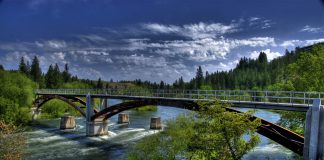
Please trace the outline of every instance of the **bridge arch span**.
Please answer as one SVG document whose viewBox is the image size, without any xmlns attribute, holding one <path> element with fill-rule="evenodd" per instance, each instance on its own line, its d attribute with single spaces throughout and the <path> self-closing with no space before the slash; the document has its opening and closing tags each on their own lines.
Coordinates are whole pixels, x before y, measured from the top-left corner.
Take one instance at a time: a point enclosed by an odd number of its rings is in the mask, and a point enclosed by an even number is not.
<svg viewBox="0 0 324 160">
<path fill-rule="evenodd" d="M 35 100 L 34 104 L 36 108 L 36 112 L 46 103 L 51 100 L 56 99 L 60 100 L 66 103 L 70 106 L 77 110 L 83 117 L 86 117 L 86 114 L 84 110 L 79 107 L 74 103 L 72 101 L 81 103 L 81 104 L 85 106 L 87 104 L 82 99 L 75 97 L 67 97 L 55 95 L 46 95 L 39 97 Z"/>
<path fill-rule="evenodd" d="M 142 107 L 149 105 L 157 105 L 174 107 L 183 109 L 194 110 L 198 110 L 198 106 L 199 107 L 196 103 L 192 101 L 180 100 L 172 100 L 174 101 L 166 100 L 155 100 L 151 99 L 153 100 L 135 100 L 121 103 L 107 108 L 97 113 L 93 116 L 91 117 L 92 121 L 101 116 L 104 116 L 104 120 L 108 119 L 113 116 L 123 111 L 135 108 Z"/>
<path fill-rule="evenodd" d="M 280 126 L 272 123 L 261 118 L 261 126 L 257 127 L 257 132 L 262 135 L 284 146 L 298 154 L 302 155 L 304 143 L 304 137 L 301 136 L 292 132 L 287 129 Z M 141 107 L 149 105 L 156 105 L 167 106 L 185 109 L 196 111 L 199 110 L 198 104 L 193 101 L 189 101 L 175 100 L 171 101 L 155 100 L 136 100 L 117 104 L 105 109 L 97 113 L 91 117 L 92 121 L 101 116 L 104 116 L 104 120 L 105 120 L 119 113 L 129 109 Z M 229 108 L 227 108 L 228 111 L 239 112 L 239 111 Z M 253 120 L 258 117 L 253 116 L 250 120 Z"/>
</svg>

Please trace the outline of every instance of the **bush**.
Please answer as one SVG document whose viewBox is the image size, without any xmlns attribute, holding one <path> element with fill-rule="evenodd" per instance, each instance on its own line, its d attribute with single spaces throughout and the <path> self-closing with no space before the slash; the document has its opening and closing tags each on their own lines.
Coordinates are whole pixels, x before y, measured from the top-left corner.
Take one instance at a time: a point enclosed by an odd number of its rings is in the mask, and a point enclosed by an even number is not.
<svg viewBox="0 0 324 160">
<path fill-rule="evenodd" d="M 33 90 L 38 86 L 34 82 L 24 75 L 20 73 L 16 72 L 0 71 L 0 117 L 4 122 L 13 124 L 18 125 L 22 125 L 26 124 L 31 120 L 30 109 L 31 108 L 34 96 Z"/>
<path fill-rule="evenodd" d="M 38 87 L 37 86 L 34 82 L 24 75 L 16 72 L 0 71 L 0 96 L 7 99 L 11 100 L 17 104 L 21 107 L 31 107 L 34 97 L 34 89 Z"/>
<path fill-rule="evenodd" d="M 165 130 L 155 135 L 146 137 L 134 146 L 133 150 L 128 154 L 128 159 L 133 160 L 142 159 L 140 160 L 159 159 L 235 159 L 233 160 L 241 159 L 244 155 L 258 144 L 259 138 L 256 132 L 256 128 L 261 125 L 260 119 L 258 119 L 251 121 L 251 112 L 244 113 L 228 112 L 225 108 L 231 105 L 217 101 L 215 102 L 198 102 L 200 109 L 196 114 L 179 116 L 174 120 L 169 121 Z M 242 137 L 249 137 L 247 139 Z"/>
<path fill-rule="evenodd" d="M 21 159 L 22 157 L 22 150 L 25 144 L 25 137 L 21 131 L 20 133 L 16 126 L 9 124 L 5 123 L 4 121 L 0 120 L 0 159 L 7 160 L 12 160 Z"/>
<path fill-rule="evenodd" d="M 45 119 L 52 118 L 56 118 L 61 117 L 65 114 L 73 115 L 78 116 L 80 116 L 80 113 L 75 109 L 65 102 L 62 102 L 64 101 L 54 99 L 47 102 L 41 107 L 41 118 Z"/>
</svg>

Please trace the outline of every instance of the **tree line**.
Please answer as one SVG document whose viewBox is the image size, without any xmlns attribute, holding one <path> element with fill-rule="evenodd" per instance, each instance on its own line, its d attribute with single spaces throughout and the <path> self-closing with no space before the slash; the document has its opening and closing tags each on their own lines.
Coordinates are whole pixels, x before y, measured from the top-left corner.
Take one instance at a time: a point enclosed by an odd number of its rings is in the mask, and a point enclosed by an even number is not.
<svg viewBox="0 0 324 160">
<path fill-rule="evenodd" d="M 208 90 L 212 89 L 217 90 L 236 90 L 234 89 L 243 90 L 275 90 L 298 91 L 324 91 L 324 72 L 321 68 L 324 63 L 324 43 L 320 43 L 314 45 L 301 48 L 297 47 L 292 51 L 285 50 L 284 55 L 270 61 L 269 62 L 266 53 L 260 52 L 258 58 L 254 59 L 245 57 L 241 58 L 235 68 L 231 69 L 228 71 L 217 71 L 213 73 L 209 73 L 208 71 L 204 72 L 201 66 L 198 66 L 195 77 L 194 77 L 188 82 L 184 82 L 183 77 L 181 77 L 175 81 L 172 85 L 166 83 L 162 81 L 159 83 L 152 83 L 148 81 L 135 80 L 133 83 L 137 85 L 155 89 L 201 89 Z"/>
</svg>

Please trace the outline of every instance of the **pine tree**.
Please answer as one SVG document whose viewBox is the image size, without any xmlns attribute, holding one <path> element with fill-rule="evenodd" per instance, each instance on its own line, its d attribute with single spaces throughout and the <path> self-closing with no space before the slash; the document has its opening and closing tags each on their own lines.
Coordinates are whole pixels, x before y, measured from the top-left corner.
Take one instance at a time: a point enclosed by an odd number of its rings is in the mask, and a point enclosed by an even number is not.
<svg viewBox="0 0 324 160">
<path fill-rule="evenodd" d="M 27 75 L 29 75 L 28 69 L 23 56 L 22 58 L 21 56 L 21 60 L 19 66 L 19 71 L 24 74 Z"/>
<path fill-rule="evenodd" d="M 203 74 L 203 72 L 201 66 L 199 66 L 196 73 L 196 78 L 195 76 L 196 80 L 196 89 L 199 89 L 203 84 L 204 79 Z"/>
<path fill-rule="evenodd" d="M 101 78 L 99 78 L 97 82 L 96 88 L 101 89 L 103 88 L 103 84 L 101 80 Z"/>
<path fill-rule="evenodd" d="M 165 87 L 165 83 L 162 81 L 161 80 L 159 87 L 160 89 L 164 89 Z"/>
<path fill-rule="evenodd" d="M 33 81 L 34 80 L 36 82 L 40 84 L 41 82 L 42 77 L 40 76 L 42 76 L 42 72 L 40 67 L 39 65 L 39 61 L 37 57 L 38 56 L 35 56 L 32 62 L 30 74 Z"/>
<path fill-rule="evenodd" d="M 3 64 L 2 66 L 0 63 L 0 70 L 4 70 Z"/>
<path fill-rule="evenodd" d="M 58 64 L 56 63 L 54 68 L 54 72 L 53 73 L 55 82 L 54 85 L 55 83 L 54 87 L 56 88 L 59 88 L 61 85 L 63 80 L 62 75 L 59 68 Z"/>
<path fill-rule="evenodd" d="M 183 80 L 183 77 L 181 76 L 178 82 L 179 84 L 179 88 L 181 89 L 185 89 L 185 84 Z"/>
<path fill-rule="evenodd" d="M 31 67 L 29 61 L 26 62 L 27 72 L 30 77 Z"/>
<path fill-rule="evenodd" d="M 45 76 L 45 83 L 47 88 L 55 88 L 55 81 L 54 83 L 55 79 L 54 74 L 54 70 L 52 65 L 50 65 L 47 72 Z"/>
<path fill-rule="evenodd" d="M 71 74 L 69 73 L 69 69 L 68 64 L 65 64 L 64 71 L 62 73 L 63 81 L 65 82 L 69 82 L 71 78 Z"/>
<path fill-rule="evenodd" d="M 108 89 L 110 88 L 109 83 L 106 83 L 106 84 L 105 88 Z"/>
</svg>

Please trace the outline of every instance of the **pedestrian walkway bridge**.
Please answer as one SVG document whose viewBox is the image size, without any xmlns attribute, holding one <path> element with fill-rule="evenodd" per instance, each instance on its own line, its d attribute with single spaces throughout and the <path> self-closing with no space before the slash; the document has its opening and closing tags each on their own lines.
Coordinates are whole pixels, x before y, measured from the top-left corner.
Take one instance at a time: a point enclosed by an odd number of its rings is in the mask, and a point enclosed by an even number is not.
<svg viewBox="0 0 324 160">
<path fill-rule="evenodd" d="M 34 92 L 38 95 L 60 95 L 65 96 L 84 97 L 88 94 L 95 98 L 127 99 L 140 100 L 144 99 L 167 100 L 190 101 L 194 101 L 198 100 L 207 101 L 215 99 L 218 99 L 222 101 L 226 101 L 232 104 L 236 107 L 267 109 L 289 110 L 296 111 L 302 111 L 306 112 L 308 110 L 309 106 L 313 104 L 313 99 L 324 98 L 324 92 L 306 92 L 284 91 L 266 91 L 244 90 L 177 90 L 145 89 L 39 89 Z"/>
<path fill-rule="evenodd" d="M 324 96 L 324 92 L 306 92 L 284 91 L 266 91 L 244 90 L 194 90 L 148 89 L 38 89 L 35 91 L 36 97 L 34 104 L 36 113 L 43 104 L 53 99 L 59 99 L 66 102 L 80 112 L 80 114 L 86 118 L 87 123 L 86 131 L 88 136 L 94 136 L 108 131 L 106 120 L 119 113 L 129 109 L 150 105 L 156 105 L 176 107 L 195 111 L 199 110 L 199 106 L 195 101 L 212 101 L 216 99 L 222 102 L 228 102 L 234 107 L 263 109 L 284 110 L 306 112 L 306 119 L 305 138 L 289 130 L 271 122 L 261 119 L 262 125 L 257 128 L 257 132 L 275 141 L 307 159 L 317 159 L 323 157 L 324 153 L 324 109 L 322 103 Z M 108 107 L 108 103 L 107 99 L 122 99 L 127 101 Z M 94 106 L 93 99 L 100 98 L 100 106 Z M 230 111 L 237 112 L 231 108 L 226 109 Z M 252 120 L 258 117 L 252 117 Z"/>
</svg>

